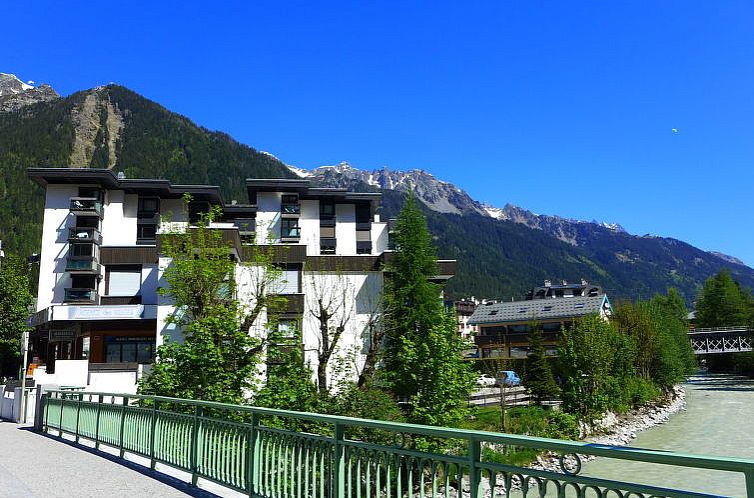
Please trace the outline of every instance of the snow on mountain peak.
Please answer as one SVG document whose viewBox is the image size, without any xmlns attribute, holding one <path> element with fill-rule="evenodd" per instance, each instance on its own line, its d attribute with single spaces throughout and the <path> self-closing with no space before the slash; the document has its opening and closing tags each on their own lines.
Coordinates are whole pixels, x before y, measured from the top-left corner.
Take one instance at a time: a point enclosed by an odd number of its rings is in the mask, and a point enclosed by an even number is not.
<svg viewBox="0 0 754 498">
<path fill-rule="evenodd" d="M 25 83 L 19 79 L 16 75 L 7 73 L 0 73 L 0 96 L 3 96 L 17 94 L 30 89 L 34 88 L 32 85 Z"/>
</svg>

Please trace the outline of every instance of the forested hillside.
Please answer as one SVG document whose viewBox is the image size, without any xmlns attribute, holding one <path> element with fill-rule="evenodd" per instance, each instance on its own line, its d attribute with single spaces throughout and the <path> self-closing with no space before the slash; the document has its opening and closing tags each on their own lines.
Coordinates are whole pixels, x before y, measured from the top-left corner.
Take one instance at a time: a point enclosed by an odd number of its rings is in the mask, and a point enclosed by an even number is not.
<svg viewBox="0 0 754 498">
<path fill-rule="evenodd" d="M 457 276 L 449 281 L 446 293 L 451 297 L 466 297 L 471 296 L 501 299 L 522 298 L 527 290 L 542 283 L 544 279 L 577 281 L 582 278 L 602 285 L 613 300 L 647 298 L 675 286 L 691 305 L 706 278 L 725 267 L 730 268 L 736 279 L 744 286 L 754 289 L 754 270 L 744 266 L 731 264 L 679 240 L 656 237 L 636 237 L 626 233 L 584 227 L 592 232 L 588 245 L 576 246 L 563 242 L 541 230 L 533 229 L 511 221 L 503 221 L 475 214 L 440 213 L 425 207 L 429 227 L 435 238 L 441 259 L 458 259 Z M 392 217 L 399 211 L 404 194 L 384 189 L 383 216 Z M 619 256 L 627 253 L 631 258 Z M 370 189 L 362 184 L 361 188 Z"/>
<path fill-rule="evenodd" d="M 133 178 L 165 178 L 177 183 L 212 184 L 221 186 L 228 199 L 246 200 L 244 179 L 249 177 L 268 178 L 289 178 L 293 174 L 276 159 L 237 142 L 224 133 L 212 132 L 123 87 L 112 85 L 73 94 L 69 97 L 25 107 L 15 112 L 0 113 L 0 237 L 6 250 L 25 256 L 39 250 L 43 199 L 43 190 L 27 179 L 26 168 L 31 167 L 80 167 L 111 168 Z"/>
</svg>

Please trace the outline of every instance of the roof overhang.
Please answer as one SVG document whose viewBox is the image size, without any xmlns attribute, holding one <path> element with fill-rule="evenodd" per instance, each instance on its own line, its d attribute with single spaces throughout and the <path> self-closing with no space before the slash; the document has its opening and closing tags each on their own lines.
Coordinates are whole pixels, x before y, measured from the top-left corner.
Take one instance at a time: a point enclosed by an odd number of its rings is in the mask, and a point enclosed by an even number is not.
<svg viewBox="0 0 754 498">
<path fill-rule="evenodd" d="M 128 193 L 158 196 L 162 198 L 179 198 L 188 193 L 196 200 L 205 200 L 217 204 L 224 204 L 219 186 L 199 185 L 174 185 L 169 180 L 161 179 L 137 179 L 119 178 L 113 170 L 103 169 L 62 168 L 28 168 L 29 178 L 44 188 L 51 184 L 86 185 L 97 185 L 105 189 L 118 190 L 123 190 Z"/>
</svg>

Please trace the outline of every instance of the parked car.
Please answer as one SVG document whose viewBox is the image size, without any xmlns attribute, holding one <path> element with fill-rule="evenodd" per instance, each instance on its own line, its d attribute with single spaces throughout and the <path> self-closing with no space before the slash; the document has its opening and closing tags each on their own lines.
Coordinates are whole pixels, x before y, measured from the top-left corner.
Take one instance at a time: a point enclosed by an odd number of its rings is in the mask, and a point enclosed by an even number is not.
<svg viewBox="0 0 754 498">
<path fill-rule="evenodd" d="M 521 380 L 519 376 L 513 371 L 498 371 L 497 376 L 496 383 L 501 383 L 507 387 L 519 386 L 521 384 Z"/>
<path fill-rule="evenodd" d="M 477 378 L 476 382 L 477 386 L 484 387 L 492 387 L 496 385 L 496 378 L 488 374 L 482 374 Z"/>
</svg>

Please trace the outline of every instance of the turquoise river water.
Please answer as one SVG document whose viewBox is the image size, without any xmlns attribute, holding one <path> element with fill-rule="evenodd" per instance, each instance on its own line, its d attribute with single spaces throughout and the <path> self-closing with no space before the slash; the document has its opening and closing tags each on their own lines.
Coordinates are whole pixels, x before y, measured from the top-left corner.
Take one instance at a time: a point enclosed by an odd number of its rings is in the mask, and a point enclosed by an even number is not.
<svg viewBox="0 0 754 498">
<path fill-rule="evenodd" d="M 695 454 L 749 458 L 754 459 L 754 380 L 725 375 L 709 375 L 690 378 L 686 384 L 687 402 L 686 409 L 673 415 L 667 423 L 640 432 L 629 446 Z M 585 464 L 581 475 L 586 475 L 631 482 L 641 483 L 728 496 L 746 496 L 743 475 L 725 472 L 680 468 L 671 466 L 622 461 L 604 458 L 599 458 Z"/>
</svg>

